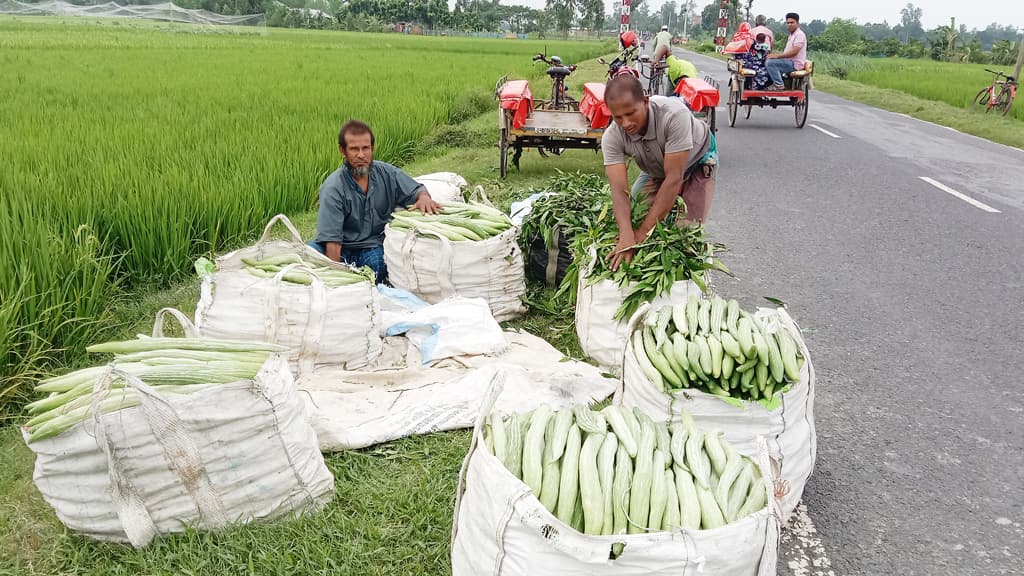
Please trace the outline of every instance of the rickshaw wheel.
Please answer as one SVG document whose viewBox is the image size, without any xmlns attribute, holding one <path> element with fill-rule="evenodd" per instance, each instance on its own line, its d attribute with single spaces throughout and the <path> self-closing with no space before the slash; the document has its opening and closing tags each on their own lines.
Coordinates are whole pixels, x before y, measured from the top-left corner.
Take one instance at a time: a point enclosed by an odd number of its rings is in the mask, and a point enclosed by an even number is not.
<svg viewBox="0 0 1024 576">
<path fill-rule="evenodd" d="M 729 98 L 727 106 L 728 110 L 728 124 L 732 128 L 735 124 L 739 106 L 739 94 L 733 83 L 730 87 Z"/>
<path fill-rule="evenodd" d="M 796 127 L 802 129 L 806 123 L 809 101 L 809 91 L 806 83 L 803 90 L 804 94 L 802 101 L 799 101 L 794 104 Z"/>
</svg>

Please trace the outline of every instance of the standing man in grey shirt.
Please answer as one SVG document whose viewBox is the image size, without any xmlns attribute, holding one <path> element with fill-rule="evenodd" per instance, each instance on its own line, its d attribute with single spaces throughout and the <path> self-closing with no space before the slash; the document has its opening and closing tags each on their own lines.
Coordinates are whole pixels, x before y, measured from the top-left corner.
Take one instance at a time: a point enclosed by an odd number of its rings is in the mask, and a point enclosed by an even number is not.
<svg viewBox="0 0 1024 576">
<path fill-rule="evenodd" d="M 433 200 L 425 187 L 393 165 L 373 159 L 374 135 L 369 125 L 357 120 L 350 120 L 341 127 L 338 138 L 339 150 L 344 159 L 343 165 L 327 177 L 319 189 L 319 207 L 316 238 L 309 244 L 332 260 L 356 266 L 368 266 L 374 271 L 377 284 L 387 284 L 387 273 L 383 250 L 384 229 L 396 209 L 411 205 L 425 213 L 437 213 L 442 207 Z"/>
<path fill-rule="evenodd" d="M 629 248 L 644 241 L 656 224 L 670 214 L 678 197 L 682 196 L 687 210 L 677 218 L 677 225 L 683 226 L 706 221 L 713 195 L 717 160 L 717 147 L 714 135 L 706 123 L 695 118 L 681 98 L 645 97 L 640 81 L 630 75 L 621 75 L 609 80 L 605 93 L 605 100 L 614 121 L 603 134 L 602 143 L 605 168 L 611 191 L 614 212 L 619 232 L 619 239 L 611 257 L 611 266 L 613 270 L 632 259 L 635 249 Z M 631 220 L 630 195 L 652 196 L 645 220 L 634 231 Z M 627 171 L 627 158 L 634 159 L 642 172 L 630 190 Z"/>
</svg>

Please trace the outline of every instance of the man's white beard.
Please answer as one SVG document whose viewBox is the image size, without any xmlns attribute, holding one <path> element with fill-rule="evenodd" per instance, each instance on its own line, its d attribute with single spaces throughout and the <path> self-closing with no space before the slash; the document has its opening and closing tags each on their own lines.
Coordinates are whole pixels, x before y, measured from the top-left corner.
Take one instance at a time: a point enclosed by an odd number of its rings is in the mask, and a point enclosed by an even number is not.
<svg viewBox="0 0 1024 576">
<path fill-rule="evenodd" d="M 363 178 L 368 176 L 370 168 L 370 164 L 362 167 L 354 167 L 345 163 L 351 175 L 355 178 Z"/>
</svg>

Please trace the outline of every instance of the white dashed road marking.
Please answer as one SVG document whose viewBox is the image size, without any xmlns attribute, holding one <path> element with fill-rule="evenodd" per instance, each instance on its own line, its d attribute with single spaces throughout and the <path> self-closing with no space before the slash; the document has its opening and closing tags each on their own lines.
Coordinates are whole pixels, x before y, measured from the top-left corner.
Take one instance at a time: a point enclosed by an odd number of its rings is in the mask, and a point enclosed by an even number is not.
<svg viewBox="0 0 1024 576">
<path fill-rule="evenodd" d="M 835 139 L 841 139 L 841 136 L 840 136 L 821 127 L 814 124 L 808 124 L 808 126 L 825 134 Z"/>
<path fill-rule="evenodd" d="M 972 205 L 984 211 L 991 213 L 1000 213 L 1001 211 L 961 193 L 931 178 L 927 177 L 921 176 L 920 179 L 943 191 Z"/>
</svg>

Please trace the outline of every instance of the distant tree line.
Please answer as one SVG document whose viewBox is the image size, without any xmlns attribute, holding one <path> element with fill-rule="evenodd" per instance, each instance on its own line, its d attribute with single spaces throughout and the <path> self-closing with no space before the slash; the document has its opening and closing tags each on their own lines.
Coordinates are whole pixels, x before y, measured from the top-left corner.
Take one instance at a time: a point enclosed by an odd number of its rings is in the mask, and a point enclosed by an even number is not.
<svg viewBox="0 0 1024 576">
<path fill-rule="evenodd" d="M 378 32 L 392 30 L 398 22 L 418 25 L 429 30 L 446 30 L 527 33 L 567 35 L 571 31 L 615 33 L 619 26 L 618 11 L 606 11 L 606 0 L 546 0 L 545 8 L 537 9 L 522 5 L 501 4 L 498 0 L 457 0 L 450 11 L 447 0 L 171 0 L 182 8 L 203 9 L 226 15 L 264 13 L 269 26 Z M 993 23 L 981 30 L 969 30 L 955 22 L 927 30 L 922 25 L 923 10 L 909 2 L 900 10 L 898 23 L 891 25 L 887 22 L 860 24 L 855 21 L 837 18 L 830 21 L 811 19 L 802 23 L 811 50 L 875 56 L 893 56 L 1003 65 L 1013 64 L 1016 58 L 1018 33 L 1014 26 Z M 689 38 L 709 40 L 717 30 L 720 3 L 715 0 L 699 8 L 696 0 L 668 0 L 654 10 L 650 5 L 653 0 L 634 0 L 631 6 L 631 29 L 654 32 L 666 24 L 675 35 L 681 35 L 685 19 Z M 737 0 L 729 4 L 730 36 L 741 21 L 751 20 L 756 13 L 756 0 Z M 784 43 L 788 36 L 783 21 L 770 17 L 766 25 L 774 31 L 777 44 Z M 124 4 L 151 3 L 155 0 L 114 0 Z M 97 4 L 107 0 L 69 0 L 76 4 Z M 692 24 L 693 14 L 700 14 L 699 22 Z"/>
</svg>

